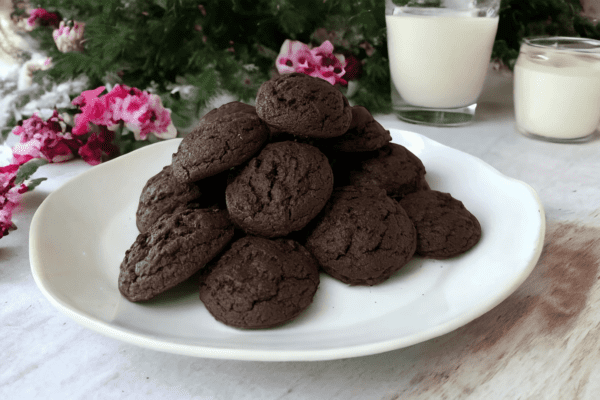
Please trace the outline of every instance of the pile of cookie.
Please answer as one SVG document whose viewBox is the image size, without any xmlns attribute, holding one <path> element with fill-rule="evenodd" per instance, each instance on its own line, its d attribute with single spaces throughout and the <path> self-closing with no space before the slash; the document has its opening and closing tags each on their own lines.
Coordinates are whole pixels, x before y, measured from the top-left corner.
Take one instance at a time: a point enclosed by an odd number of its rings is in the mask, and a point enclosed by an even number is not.
<svg viewBox="0 0 600 400">
<path fill-rule="evenodd" d="M 140 233 L 121 263 L 118 283 L 121 294 L 132 302 L 148 300 L 193 276 L 199 279 L 200 300 L 217 320 L 237 328 L 267 328 L 280 325 L 296 317 L 310 305 L 319 285 L 319 272 L 323 271 L 348 285 L 375 285 L 385 281 L 405 265 L 415 255 L 432 258 L 449 258 L 465 252 L 478 242 L 481 234 L 479 222 L 461 203 L 449 194 L 431 190 L 425 179 L 426 172 L 421 160 L 403 146 L 391 142 L 391 136 L 363 106 L 350 106 L 343 94 L 326 81 L 301 74 L 288 74 L 275 77 L 261 85 L 254 106 L 236 102 L 228 103 L 206 114 L 195 129 L 182 140 L 170 164 L 147 182 L 141 194 L 135 219 Z"/>
</svg>

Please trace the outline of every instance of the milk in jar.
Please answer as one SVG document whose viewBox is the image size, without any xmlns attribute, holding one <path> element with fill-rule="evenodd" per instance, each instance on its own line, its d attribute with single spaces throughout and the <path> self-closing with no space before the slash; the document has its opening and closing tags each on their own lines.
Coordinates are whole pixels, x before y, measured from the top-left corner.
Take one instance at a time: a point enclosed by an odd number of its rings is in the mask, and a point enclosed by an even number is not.
<svg viewBox="0 0 600 400">
<path fill-rule="evenodd" d="M 525 134 L 563 141 L 585 138 L 594 133 L 600 121 L 600 42 L 578 38 L 544 38 L 540 39 L 525 40 L 514 68 L 514 95 L 515 117 L 518 130 Z"/>
</svg>

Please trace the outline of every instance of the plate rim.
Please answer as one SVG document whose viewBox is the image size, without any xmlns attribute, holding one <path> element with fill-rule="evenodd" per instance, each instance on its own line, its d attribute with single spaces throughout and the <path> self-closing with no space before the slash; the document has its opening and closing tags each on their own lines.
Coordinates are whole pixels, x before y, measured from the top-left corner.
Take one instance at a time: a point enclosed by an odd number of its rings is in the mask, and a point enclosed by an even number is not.
<svg viewBox="0 0 600 400">
<path fill-rule="evenodd" d="M 540 227 L 531 257 L 517 278 L 493 298 L 445 322 L 407 336 L 362 344 L 323 349 L 294 350 L 276 349 L 272 350 L 214 347 L 180 343 L 172 340 L 168 341 L 107 323 L 94 316 L 90 315 L 55 297 L 45 285 L 41 263 L 36 250 L 38 237 L 40 231 L 38 221 L 55 193 L 85 177 L 93 171 L 111 167 L 111 163 L 122 161 L 121 157 L 101 164 L 87 170 L 70 179 L 47 196 L 35 212 L 31 222 L 29 233 L 29 252 L 30 264 L 34 280 L 39 289 L 54 307 L 81 325 L 106 336 L 135 345 L 160 351 L 197 357 L 253 361 L 319 361 L 350 358 L 376 354 L 407 347 L 451 332 L 472 321 L 494 308 L 512 294 L 527 278 L 531 274 L 541 255 L 545 236 L 546 224 L 545 212 L 537 192 L 527 183 L 505 175 L 481 159 L 457 149 L 447 146 L 415 132 L 390 128 L 392 136 L 412 136 L 421 140 L 428 146 L 440 147 L 455 152 L 502 178 L 524 187 L 538 205 Z M 164 146 L 180 139 L 172 139 L 143 147 L 135 152 L 151 151 L 149 147 Z"/>
</svg>

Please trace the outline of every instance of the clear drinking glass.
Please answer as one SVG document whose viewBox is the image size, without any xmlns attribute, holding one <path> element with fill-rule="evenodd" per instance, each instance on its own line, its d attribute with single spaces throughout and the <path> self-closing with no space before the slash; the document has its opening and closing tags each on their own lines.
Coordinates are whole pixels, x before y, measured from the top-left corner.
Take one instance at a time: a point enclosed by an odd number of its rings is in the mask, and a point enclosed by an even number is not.
<svg viewBox="0 0 600 400">
<path fill-rule="evenodd" d="M 558 37 L 528 38 L 523 41 L 514 70 L 514 101 L 517 130 L 527 136 L 552 142 L 575 142 L 588 140 L 596 130 L 600 122 L 600 41 L 583 38 Z"/>
<path fill-rule="evenodd" d="M 480 95 L 488 68 L 498 24 L 499 0 L 386 0 L 386 21 L 389 58 L 392 86 L 392 102 L 394 111 L 400 119 L 412 123 L 437 126 L 460 126 L 470 123 L 474 117 L 477 105 L 477 99 Z"/>
</svg>

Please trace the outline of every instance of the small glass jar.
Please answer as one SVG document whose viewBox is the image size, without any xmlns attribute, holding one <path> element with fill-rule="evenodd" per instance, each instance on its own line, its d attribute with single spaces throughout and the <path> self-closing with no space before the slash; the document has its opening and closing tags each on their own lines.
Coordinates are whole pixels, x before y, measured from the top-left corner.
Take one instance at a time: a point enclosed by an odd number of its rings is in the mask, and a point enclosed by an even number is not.
<svg viewBox="0 0 600 400">
<path fill-rule="evenodd" d="M 557 142 L 579 142 L 588 140 L 595 132 L 600 122 L 600 41 L 583 38 L 559 37 L 529 38 L 523 41 L 514 70 L 514 101 L 516 125 L 518 131 L 527 136 L 543 140 Z"/>
</svg>

